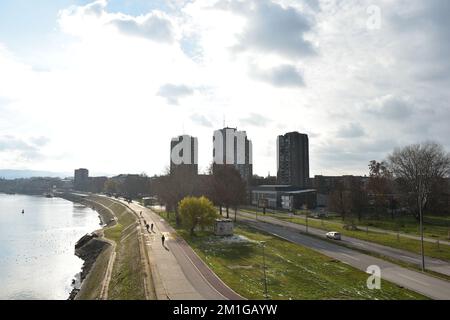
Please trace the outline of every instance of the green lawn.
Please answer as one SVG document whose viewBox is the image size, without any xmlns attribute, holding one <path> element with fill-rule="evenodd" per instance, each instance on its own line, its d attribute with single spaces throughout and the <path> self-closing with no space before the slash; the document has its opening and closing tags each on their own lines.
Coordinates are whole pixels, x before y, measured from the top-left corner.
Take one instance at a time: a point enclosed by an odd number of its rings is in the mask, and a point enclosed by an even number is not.
<svg viewBox="0 0 450 320">
<path fill-rule="evenodd" d="M 139 249 L 138 235 L 133 225 L 137 224 L 135 215 L 123 205 L 103 197 L 96 197 L 95 200 L 113 210 L 117 218 L 117 224 L 109 228 L 105 229 L 104 234 L 106 238 L 115 241 L 116 245 L 116 257 L 109 287 L 108 299 L 113 300 L 117 299 L 122 300 L 141 300 L 145 299 L 145 292 L 143 280 L 144 276 L 144 272 Z"/>
<path fill-rule="evenodd" d="M 392 231 L 396 231 L 398 230 L 403 233 L 420 236 L 419 223 L 414 217 L 408 216 L 406 217 L 392 219 L 387 217 L 383 219 L 370 219 L 362 221 L 362 224 L 378 228 Z M 449 240 L 450 224 L 450 220 L 448 220 L 444 217 L 434 216 L 424 216 L 424 235 L 425 237 L 443 240 Z"/>
<path fill-rule="evenodd" d="M 243 296 L 250 299 L 264 299 L 262 246 L 258 242 L 266 240 L 265 254 L 266 258 L 268 291 L 270 299 L 424 299 L 425 297 L 386 281 L 382 281 L 382 290 L 369 290 L 366 286 L 367 274 L 350 266 L 303 247 L 239 224 L 235 229 L 235 234 L 242 237 L 243 241 L 235 242 L 228 242 L 207 232 L 198 232 L 197 236 L 192 237 L 185 231 L 179 228 L 177 231 L 222 280 L 234 290 Z M 174 226 L 174 214 L 169 214 L 169 222 Z M 167 213 L 160 213 L 162 217 L 167 218 Z"/>
</svg>

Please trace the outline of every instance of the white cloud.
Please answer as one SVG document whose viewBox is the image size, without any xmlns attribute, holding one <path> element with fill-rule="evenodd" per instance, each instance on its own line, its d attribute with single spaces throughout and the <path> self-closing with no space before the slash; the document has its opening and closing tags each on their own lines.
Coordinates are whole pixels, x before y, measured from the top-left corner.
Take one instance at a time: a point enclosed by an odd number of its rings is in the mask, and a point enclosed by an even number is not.
<svg viewBox="0 0 450 320">
<path fill-rule="evenodd" d="M 172 84 L 168 83 L 170 84 L 165 84 L 160 87 L 157 93 L 157 95 L 158 95 L 165 98 L 169 104 L 176 105 L 178 105 L 180 97 L 181 98 L 186 97 L 191 95 L 195 92 L 194 91 L 193 89 L 185 85 L 180 85 Z"/>
<path fill-rule="evenodd" d="M 213 126 L 225 122 L 246 131 L 254 146 L 254 168 L 257 173 L 275 172 L 276 153 L 268 153 L 268 144 L 275 146 L 276 135 L 295 130 L 311 133 L 311 173 L 366 173 L 366 160 L 381 159 L 395 145 L 435 139 L 449 147 L 449 108 L 447 43 L 443 41 L 448 33 L 447 20 L 441 18 L 447 7 L 435 1 L 394 2 L 387 0 L 376 1 L 381 9 L 383 22 L 380 30 L 366 29 L 367 7 L 374 3 L 368 0 L 315 1 L 301 2 L 293 0 L 233 1 L 218 9 L 214 0 L 173 1 L 170 12 L 153 11 L 134 16 L 118 12 L 108 12 L 107 1 L 97 1 L 84 6 L 73 6 L 61 11 L 58 18 L 59 32 L 65 36 L 61 46 L 49 48 L 48 56 L 59 57 L 42 71 L 24 62 L 3 44 L 0 48 L 0 136 L 12 136 L 31 145 L 31 137 L 37 137 L 34 146 L 43 157 L 31 164 L 9 149 L 3 151 L 0 166 L 25 163 L 33 169 L 50 169 L 69 172 L 73 167 L 85 166 L 94 171 L 159 173 L 168 163 L 168 147 L 171 137 L 185 132 L 199 137 L 201 168 L 209 164 L 212 152 L 211 141 Z M 130 157 L 125 151 L 129 148 L 141 151 L 138 157 Z M 39 141 L 38 137 L 51 137 L 50 141 Z M 405 25 L 410 16 L 414 24 Z M 233 6 L 240 6 L 244 9 L 238 12 Z M 179 107 L 173 108 L 170 103 L 178 103 Z"/>
</svg>

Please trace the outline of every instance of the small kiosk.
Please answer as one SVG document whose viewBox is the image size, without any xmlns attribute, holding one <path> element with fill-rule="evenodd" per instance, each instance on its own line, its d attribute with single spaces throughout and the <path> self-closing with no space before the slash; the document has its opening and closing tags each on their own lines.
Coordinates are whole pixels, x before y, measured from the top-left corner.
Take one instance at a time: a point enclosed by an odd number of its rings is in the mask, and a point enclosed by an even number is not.
<svg viewBox="0 0 450 320">
<path fill-rule="evenodd" d="M 214 231 L 215 235 L 220 236 L 232 236 L 233 234 L 234 222 L 230 219 L 217 219 L 215 220 Z"/>
</svg>

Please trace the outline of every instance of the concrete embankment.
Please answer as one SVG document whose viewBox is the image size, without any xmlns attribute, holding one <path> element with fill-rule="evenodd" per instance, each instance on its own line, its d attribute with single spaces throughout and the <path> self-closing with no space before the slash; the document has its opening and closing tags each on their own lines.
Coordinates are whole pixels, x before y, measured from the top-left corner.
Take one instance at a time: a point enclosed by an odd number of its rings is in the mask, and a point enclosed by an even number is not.
<svg viewBox="0 0 450 320">
<path fill-rule="evenodd" d="M 102 224 L 102 228 L 84 236 L 75 244 L 75 254 L 84 261 L 81 272 L 78 276 L 78 282 L 70 294 L 68 300 L 79 299 L 96 299 L 100 298 L 105 273 L 112 257 L 112 253 L 114 250 L 114 243 L 104 238 L 104 230 L 113 226 L 117 223 L 113 211 L 103 205 L 95 201 L 95 197 L 78 195 L 76 194 L 67 193 L 58 195 L 67 200 L 85 205 L 96 211 L 99 215 Z"/>
<path fill-rule="evenodd" d="M 131 299 L 135 300 L 148 299 L 156 299 L 151 273 L 148 269 L 148 264 L 142 237 L 141 224 L 136 214 L 126 206 L 118 201 L 103 196 L 76 194 L 72 193 L 60 195 L 65 199 L 83 204 L 90 207 L 98 212 L 103 224 L 103 228 L 79 240 L 75 253 L 85 261 L 80 277 L 82 281 L 81 288 L 74 291 L 70 298 L 86 300 L 105 299 Z"/>
</svg>

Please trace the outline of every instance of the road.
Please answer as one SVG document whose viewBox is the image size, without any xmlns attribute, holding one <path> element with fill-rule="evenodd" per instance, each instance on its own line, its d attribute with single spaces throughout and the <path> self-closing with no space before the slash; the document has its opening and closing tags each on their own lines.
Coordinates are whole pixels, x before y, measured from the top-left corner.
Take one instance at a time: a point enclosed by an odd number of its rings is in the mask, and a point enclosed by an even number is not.
<svg viewBox="0 0 450 320">
<path fill-rule="evenodd" d="M 398 233 L 395 231 L 384 229 L 374 227 L 370 227 L 359 225 L 358 228 L 362 230 L 368 229 L 368 231 L 379 233 L 383 233 L 392 235 L 397 236 L 398 234 L 400 238 L 406 238 L 420 241 L 421 239 L 419 235 L 408 234 L 401 232 Z M 427 242 L 436 244 L 438 240 L 439 239 L 427 238 L 429 237 L 424 237 L 424 241 Z M 446 245 L 450 246 L 450 241 L 443 240 L 439 240 L 440 245 Z M 309 219 L 320 223 L 322 221 L 319 219 L 310 217 Z M 305 218 L 305 215 L 300 214 L 295 216 L 298 218 Z M 340 222 L 335 222 L 338 223 Z"/>
<path fill-rule="evenodd" d="M 395 264 L 342 246 L 325 240 L 322 240 L 300 233 L 297 229 L 267 222 L 261 220 L 255 221 L 254 216 L 250 217 L 243 214 L 238 214 L 238 220 L 252 226 L 257 229 L 264 231 L 289 241 L 312 249 L 332 258 L 339 260 L 365 272 L 369 266 L 375 265 L 380 267 L 382 280 L 387 280 L 400 286 L 404 287 L 422 294 L 433 299 L 442 300 L 450 300 L 450 282 L 433 277 L 426 274 L 401 267 Z"/>
<path fill-rule="evenodd" d="M 386 246 L 346 236 L 342 236 L 342 240 L 341 243 L 354 248 L 363 250 L 386 256 L 398 260 L 411 264 L 421 266 L 421 255 L 407 251 Z M 450 263 L 445 261 L 429 257 L 425 257 L 426 265 L 426 269 L 449 276 L 450 276 Z M 286 227 L 303 232 L 306 232 L 306 226 L 289 222 L 260 214 L 258 214 L 258 220 L 272 224 Z M 320 237 L 325 238 L 326 231 L 308 226 L 308 233 Z M 253 220 L 257 217 L 255 214 L 239 211 L 239 215 Z"/>
<path fill-rule="evenodd" d="M 121 203 L 126 205 L 138 215 L 142 212 L 142 218 L 139 219 L 143 227 L 145 241 L 151 266 L 151 270 L 156 293 L 157 299 L 186 300 L 223 300 L 227 299 L 236 300 L 244 299 L 223 283 L 182 238 L 176 236 L 176 231 L 163 219 L 151 210 L 136 203 L 127 203 L 121 200 Z M 154 232 L 147 232 L 145 226 L 144 221 L 151 226 L 152 222 L 154 226 Z M 163 247 L 161 236 L 165 236 L 165 244 Z"/>
</svg>

